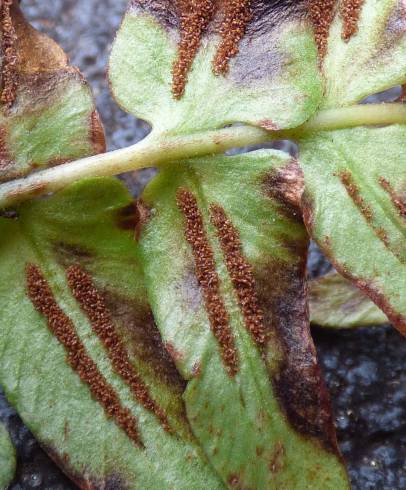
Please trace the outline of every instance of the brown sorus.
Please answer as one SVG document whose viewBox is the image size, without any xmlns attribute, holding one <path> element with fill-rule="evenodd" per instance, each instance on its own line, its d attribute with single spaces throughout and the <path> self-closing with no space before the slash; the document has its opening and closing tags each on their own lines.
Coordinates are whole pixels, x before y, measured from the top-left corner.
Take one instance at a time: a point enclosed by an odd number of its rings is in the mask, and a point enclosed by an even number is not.
<svg viewBox="0 0 406 490">
<path fill-rule="evenodd" d="M 340 13 L 343 20 L 342 38 L 347 41 L 358 32 L 358 27 L 361 11 L 363 5 L 365 0 L 342 0 L 340 7 Z"/>
<path fill-rule="evenodd" d="M 333 20 L 335 12 L 336 0 L 309 0 L 309 9 L 310 17 L 312 21 L 314 29 L 316 42 L 318 49 L 320 58 L 323 59 L 327 52 L 328 39 L 330 27 Z"/>
<path fill-rule="evenodd" d="M 198 207 L 196 198 L 190 191 L 182 188 L 177 191 L 177 205 L 182 212 L 185 218 L 186 227 L 185 236 L 187 241 L 191 246 L 194 258 L 197 278 L 199 284 L 202 290 L 206 309 L 212 331 L 219 344 L 224 365 L 231 376 L 236 376 L 239 366 L 238 356 L 232 331 L 229 322 L 229 318 L 220 290 L 220 280 L 217 271 L 213 252 L 206 233 L 202 215 Z"/>
<path fill-rule="evenodd" d="M 112 363 L 114 369 L 123 379 L 129 386 L 136 400 L 147 410 L 154 414 L 163 426 L 165 430 L 170 431 L 169 423 L 164 412 L 152 398 L 147 387 L 132 365 L 125 347 L 116 330 L 110 313 L 106 306 L 104 298 L 96 288 L 90 275 L 78 265 L 72 265 L 67 270 L 67 277 L 69 286 L 74 296 L 89 319 L 93 330 L 102 342 Z"/>
<path fill-rule="evenodd" d="M 359 188 L 355 182 L 351 173 L 348 169 L 344 171 L 340 172 L 339 176 L 349 195 L 353 201 L 360 210 L 364 216 L 368 223 L 370 223 L 373 217 L 372 209 L 370 207 L 365 201 L 361 195 Z"/>
<path fill-rule="evenodd" d="M 17 73 L 17 65 L 18 59 L 16 47 L 17 38 L 10 11 L 10 9 L 13 3 L 13 0 L 4 0 L 0 8 L 1 18 L 2 40 L 1 48 L 3 57 L 1 74 L 2 76 L 1 84 L 2 86 L 1 101 L 7 108 L 11 107 L 15 100 L 16 96 L 18 78 Z"/>
<path fill-rule="evenodd" d="M 239 50 L 239 44 L 245 34 L 247 25 L 252 20 L 251 4 L 251 0 L 230 0 L 222 2 L 223 18 L 220 28 L 221 41 L 213 62 L 213 66 L 215 74 L 227 74 L 230 60 L 238 54 Z"/>
<path fill-rule="evenodd" d="M 175 98 L 180 99 L 184 93 L 188 78 L 188 74 L 190 70 L 201 43 L 202 37 L 212 19 L 215 9 L 215 0 L 177 0 L 176 5 L 179 13 L 180 21 L 180 41 L 178 47 L 178 55 L 172 70 L 173 79 L 172 86 L 172 91 Z"/>
<path fill-rule="evenodd" d="M 210 208 L 212 223 L 216 228 L 228 271 L 232 281 L 244 319 L 246 327 L 259 348 L 263 348 L 267 340 L 263 314 L 261 309 L 255 287 L 255 280 L 251 265 L 244 256 L 239 233 L 227 216 L 223 208 L 218 205 L 212 205 Z"/>
<path fill-rule="evenodd" d="M 348 194 L 354 203 L 358 208 L 364 217 L 367 222 L 371 227 L 378 238 L 383 242 L 385 246 L 389 247 L 390 241 L 387 232 L 381 227 L 376 226 L 374 223 L 374 215 L 371 207 L 365 201 L 361 194 L 360 190 L 358 186 L 354 180 L 352 175 L 349 170 L 345 170 L 338 174 Z"/>
<path fill-rule="evenodd" d="M 392 202 L 394 205 L 398 210 L 401 217 L 406 218 L 406 203 L 402 198 L 402 197 L 398 195 L 393 187 L 389 181 L 383 177 L 379 177 L 379 182 L 383 189 L 387 192 L 390 197 Z"/>
<path fill-rule="evenodd" d="M 8 132 L 6 127 L 4 126 L 0 126 L 0 169 L 4 169 L 8 167 L 12 162 L 11 156 L 8 150 L 7 144 L 8 136 Z"/>
<path fill-rule="evenodd" d="M 128 409 L 123 406 L 113 388 L 106 380 L 99 370 L 97 366 L 87 352 L 75 329 L 74 324 L 58 305 L 47 281 L 38 266 L 29 263 L 26 267 L 26 279 L 28 295 L 36 310 L 47 318 L 49 329 L 63 346 L 67 352 L 67 359 L 70 365 L 77 373 L 82 381 L 86 383 L 95 399 L 101 404 L 107 416 L 112 417 L 134 443 L 141 447 L 143 446 L 138 430 L 137 422 Z"/>
</svg>

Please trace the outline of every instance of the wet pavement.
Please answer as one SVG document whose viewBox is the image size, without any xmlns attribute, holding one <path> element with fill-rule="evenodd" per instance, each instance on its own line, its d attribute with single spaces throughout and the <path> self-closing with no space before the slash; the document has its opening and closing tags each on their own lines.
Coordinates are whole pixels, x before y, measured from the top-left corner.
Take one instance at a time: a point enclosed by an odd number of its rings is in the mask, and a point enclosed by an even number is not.
<svg viewBox="0 0 406 490">
<path fill-rule="evenodd" d="M 313 331 L 325 377 L 332 395 L 341 447 L 349 467 L 354 490 L 400 490 L 406 487 L 406 342 L 391 327 L 342 332 Z M 122 112 L 114 103 L 109 93 L 105 75 L 109 49 L 127 2 L 127 0 L 22 0 L 22 6 L 36 27 L 49 34 L 61 44 L 91 83 L 106 130 L 109 150 L 130 145 L 144 137 L 149 131 L 148 125 Z M 28 489 L 65 490 L 77 488 L 68 481 L 43 452 L 15 413 L 0 395 L 0 419 L 6 421 L 18 451 L 18 474 L 11 488 L 15 490 Z M 311 275 L 327 272 L 329 265 L 314 247 L 309 263 Z M 138 193 L 151 175 L 151 170 L 136 175 L 128 175 L 125 180 L 134 193 Z"/>
</svg>

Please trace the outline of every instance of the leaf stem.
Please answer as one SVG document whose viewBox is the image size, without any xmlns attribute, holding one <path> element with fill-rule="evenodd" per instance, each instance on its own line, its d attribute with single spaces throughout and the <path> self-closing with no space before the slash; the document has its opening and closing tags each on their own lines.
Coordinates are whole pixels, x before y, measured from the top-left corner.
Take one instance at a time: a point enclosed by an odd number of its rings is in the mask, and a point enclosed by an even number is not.
<svg viewBox="0 0 406 490">
<path fill-rule="evenodd" d="M 381 103 L 377 104 L 365 104 L 336 109 L 322 110 L 318 114 L 303 125 L 295 130 L 290 131 L 292 135 L 296 135 L 299 139 L 309 133 L 313 132 L 352 128 L 360 126 L 406 124 L 406 104 L 400 103 Z"/>
<path fill-rule="evenodd" d="M 148 167 L 161 166 L 168 162 L 205 155 L 222 153 L 228 149 L 235 147 L 263 143 L 271 139 L 267 131 L 251 127 L 240 126 L 191 135 L 168 137 L 157 136 L 153 133 L 137 144 L 129 147 L 74 161 L 34 173 L 26 177 L 5 183 L 0 186 L 0 208 L 4 208 L 30 198 L 57 191 L 78 180 L 89 177 L 111 176 Z"/>
<path fill-rule="evenodd" d="M 179 136 L 157 135 L 153 132 L 138 144 L 122 149 L 78 160 L 34 173 L 26 177 L 5 183 L 0 185 L 0 208 L 8 207 L 30 198 L 59 190 L 76 181 L 89 177 L 111 176 L 148 167 L 163 166 L 168 162 L 201 156 L 222 153 L 232 148 L 261 144 L 274 140 L 289 139 L 299 140 L 312 132 L 334 130 L 366 125 L 406 124 L 406 104 L 393 103 L 391 104 L 381 104 L 359 105 L 343 108 L 320 111 L 317 115 L 301 126 L 292 130 L 278 131 L 271 131 L 249 126 L 235 126 L 218 130 Z"/>
</svg>

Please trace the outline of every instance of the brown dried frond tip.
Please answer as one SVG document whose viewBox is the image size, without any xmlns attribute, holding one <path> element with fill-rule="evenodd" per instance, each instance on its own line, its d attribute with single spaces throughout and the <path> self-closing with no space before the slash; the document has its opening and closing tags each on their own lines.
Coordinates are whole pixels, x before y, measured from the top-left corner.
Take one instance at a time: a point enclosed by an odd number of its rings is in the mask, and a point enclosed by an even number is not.
<svg viewBox="0 0 406 490">
<path fill-rule="evenodd" d="M 226 74 L 229 68 L 229 63 L 231 59 L 239 53 L 239 43 L 245 34 L 247 25 L 252 20 L 251 4 L 251 0 L 229 0 L 222 2 L 223 15 L 224 15 L 220 29 L 220 34 L 222 39 L 213 62 L 214 72 L 217 74 Z"/>
<path fill-rule="evenodd" d="M 106 349 L 115 371 L 117 372 L 129 386 L 136 400 L 147 410 L 154 414 L 161 423 L 165 430 L 170 431 L 168 420 L 164 412 L 152 398 L 147 387 L 132 365 L 125 347 L 120 337 L 117 332 L 110 313 L 103 297 L 96 288 L 90 275 L 78 265 L 74 265 L 68 268 L 67 273 L 68 284 L 74 296 L 87 316 L 91 324 L 92 328 L 102 342 Z"/>
<path fill-rule="evenodd" d="M 314 28 L 316 43 L 318 48 L 320 59 L 323 59 L 327 51 L 328 39 L 330 27 L 334 18 L 335 10 L 336 0 L 309 0 L 309 12 Z"/>
<path fill-rule="evenodd" d="M 173 78 L 172 87 L 173 94 L 176 99 L 180 99 L 184 93 L 188 77 L 188 74 L 200 46 L 202 37 L 212 19 L 215 9 L 215 0 L 177 0 L 176 3 L 180 19 L 180 41 L 178 47 L 178 56 L 174 64 L 172 71 Z"/>
<path fill-rule="evenodd" d="M 94 398 L 99 402 L 107 416 L 112 417 L 118 426 L 122 428 L 133 442 L 139 446 L 143 447 L 138 430 L 137 422 L 128 409 L 122 405 L 120 400 L 113 387 L 108 383 L 87 351 L 84 345 L 76 332 L 75 327 L 72 321 L 59 306 L 47 281 L 38 267 L 33 264 L 28 264 L 26 268 L 26 279 L 28 295 L 36 310 L 47 319 L 49 329 L 64 347 L 67 353 L 67 358 L 70 365 L 77 373 L 82 381 L 87 384 Z"/>
<path fill-rule="evenodd" d="M 365 0 L 342 0 L 340 8 L 340 14 L 343 20 L 343 25 L 342 38 L 347 41 L 358 32 L 358 27 L 361 11 L 363 5 Z"/>
<path fill-rule="evenodd" d="M 1 18 L 2 40 L 1 44 L 2 58 L 2 67 L 1 71 L 2 79 L 2 84 L 1 102 L 10 108 L 15 101 L 17 88 L 17 80 L 18 78 L 16 69 L 18 60 L 16 48 L 17 37 L 10 12 L 10 9 L 13 3 L 13 0 L 4 0 L 0 8 L 1 10 Z"/>
<path fill-rule="evenodd" d="M 238 371 L 238 356 L 232 331 L 229 322 L 229 317 L 220 290 L 220 279 L 217 272 L 214 255 L 206 234 L 202 215 L 198 207 L 195 196 L 189 191 L 185 189 L 179 189 L 177 196 L 177 203 L 185 218 L 186 226 L 185 236 L 192 249 L 195 264 L 197 279 L 202 291 L 209 320 L 212 331 L 219 345 L 223 362 L 229 374 L 232 376 L 236 375 Z"/>
<path fill-rule="evenodd" d="M 242 246 L 239 233 L 227 216 L 223 208 L 218 205 L 212 205 L 210 209 L 212 222 L 216 228 L 225 259 L 227 268 L 231 278 L 233 285 L 244 319 L 246 327 L 258 347 L 262 349 L 266 344 L 267 338 L 264 323 L 263 313 L 260 307 L 258 298 L 255 287 L 255 280 L 251 266 L 243 255 Z"/>
</svg>

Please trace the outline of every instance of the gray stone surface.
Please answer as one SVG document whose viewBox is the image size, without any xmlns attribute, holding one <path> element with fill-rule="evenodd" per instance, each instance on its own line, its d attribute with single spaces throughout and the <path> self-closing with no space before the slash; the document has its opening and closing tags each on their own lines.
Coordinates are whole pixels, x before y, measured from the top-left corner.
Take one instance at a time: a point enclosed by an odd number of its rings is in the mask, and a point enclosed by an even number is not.
<svg viewBox="0 0 406 490">
<path fill-rule="evenodd" d="M 391 327 L 342 333 L 314 332 L 320 359 L 334 403 L 339 437 L 344 455 L 348 462 L 354 490 L 401 490 L 406 488 L 406 343 Z M 36 26 L 60 42 L 91 83 L 97 99 L 97 103 L 105 125 L 110 149 L 127 146 L 142 138 L 149 130 L 148 125 L 125 114 L 115 105 L 110 96 L 105 76 L 108 54 L 114 34 L 126 4 L 125 0 L 24 0 L 22 4 L 28 16 Z M 41 450 L 32 436 L 6 401 L 0 395 L 0 419 L 6 421 L 18 450 L 18 473 L 12 490 L 28 489 L 65 490 L 76 488 L 62 474 Z M 310 274 L 314 275 L 326 272 L 330 267 L 313 246 L 309 263 Z M 135 176 L 126 176 L 126 181 L 134 193 L 138 192 L 151 174 L 151 170 Z"/>
</svg>

